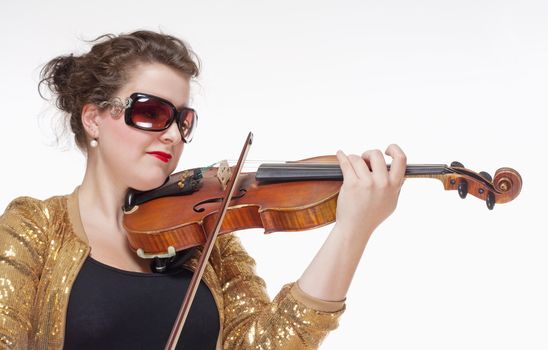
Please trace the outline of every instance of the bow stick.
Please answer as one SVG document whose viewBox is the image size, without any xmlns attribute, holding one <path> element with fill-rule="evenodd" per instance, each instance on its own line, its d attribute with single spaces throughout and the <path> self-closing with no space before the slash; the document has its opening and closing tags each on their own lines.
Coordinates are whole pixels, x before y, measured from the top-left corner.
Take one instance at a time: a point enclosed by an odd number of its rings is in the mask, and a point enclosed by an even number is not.
<svg viewBox="0 0 548 350">
<path fill-rule="evenodd" d="M 220 230 L 226 211 L 232 198 L 235 186 L 234 186 L 241 171 L 254 135 L 250 132 L 247 137 L 236 166 L 227 185 L 222 203 L 220 212 L 218 214 L 215 226 L 213 232 L 209 235 L 195 271 L 191 280 L 173 327 L 167 343 L 164 350 L 175 350 L 179 338 L 200 282 L 215 242 Z"/>
</svg>

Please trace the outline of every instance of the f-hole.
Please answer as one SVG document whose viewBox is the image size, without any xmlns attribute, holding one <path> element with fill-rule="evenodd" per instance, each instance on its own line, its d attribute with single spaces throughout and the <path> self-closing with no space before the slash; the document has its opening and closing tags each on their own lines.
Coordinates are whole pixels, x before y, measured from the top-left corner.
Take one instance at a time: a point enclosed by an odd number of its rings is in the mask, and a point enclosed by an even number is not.
<svg viewBox="0 0 548 350">
<path fill-rule="evenodd" d="M 194 205 L 193 210 L 198 213 L 201 212 L 205 211 L 205 208 L 201 207 L 201 206 L 205 204 L 212 203 L 222 202 L 223 198 L 219 197 L 220 198 L 215 198 L 207 199 L 198 203 Z M 234 195 L 232 196 L 232 200 L 241 198 L 245 195 L 247 191 L 246 190 L 241 188 L 238 195 Z"/>
</svg>

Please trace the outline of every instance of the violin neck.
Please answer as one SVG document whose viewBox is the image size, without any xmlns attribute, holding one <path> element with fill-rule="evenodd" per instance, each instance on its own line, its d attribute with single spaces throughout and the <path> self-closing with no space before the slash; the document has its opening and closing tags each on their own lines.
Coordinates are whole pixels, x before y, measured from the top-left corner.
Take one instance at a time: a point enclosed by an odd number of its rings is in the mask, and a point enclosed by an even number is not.
<svg viewBox="0 0 548 350">
<path fill-rule="evenodd" d="M 260 165 L 256 173 L 256 180 L 263 182 L 277 182 L 290 181 L 313 180 L 337 180 L 341 181 L 343 177 L 341 169 L 338 163 L 334 164 L 318 163 L 284 163 L 280 164 L 274 163 Z M 407 165 L 405 176 L 407 178 L 417 178 L 421 177 L 432 178 L 442 178 L 444 175 L 452 172 L 450 168 L 443 164 L 422 164 L 418 165 Z M 390 165 L 387 165 L 387 169 L 390 170 Z"/>
</svg>

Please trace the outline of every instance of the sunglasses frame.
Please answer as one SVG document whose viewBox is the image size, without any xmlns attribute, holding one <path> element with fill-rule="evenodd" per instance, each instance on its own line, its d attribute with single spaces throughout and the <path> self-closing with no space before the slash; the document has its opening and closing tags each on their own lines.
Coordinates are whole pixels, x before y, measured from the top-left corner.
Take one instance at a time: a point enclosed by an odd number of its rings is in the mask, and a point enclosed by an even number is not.
<svg viewBox="0 0 548 350">
<path fill-rule="evenodd" d="M 122 102 L 121 98 L 116 97 L 111 100 L 100 103 L 99 106 L 103 108 L 110 105 L 112 108 L 112 115 L 115 116 L 119 115 L 124 110 L 124 120 L 126 125 L 145 131 L 157 132 L 167 130 L 176 120 L 183 142 L 187 143 L 191 142 L 194 131 L 197 126 L 198 116 L 195 110 L 189 107 L 183 107 L 180 111 L 169 101 L 160 97 L 145 93 L 136 92 L 132 94 Z M 146 98 L 155 100 L 168 106 L 171 110 L 171 117 L 164 128 L 148 128 L 137 125 L 133 120 L 132 116 L 134 105 L 140 98 Z M 191 132 L 185 138 L 182 125 L 184 115 L 189 112 L 194 114 L 193 126 L 189 128 Z"/>
</svg>

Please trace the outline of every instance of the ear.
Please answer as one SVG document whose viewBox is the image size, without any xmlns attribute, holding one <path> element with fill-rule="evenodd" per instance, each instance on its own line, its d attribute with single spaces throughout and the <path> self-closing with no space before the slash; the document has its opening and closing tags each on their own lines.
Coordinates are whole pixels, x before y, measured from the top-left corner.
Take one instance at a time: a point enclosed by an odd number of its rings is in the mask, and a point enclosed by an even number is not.
<svg viewBox="0 0 548 350">
<path fill-rule="evenodd" d="M 100 113 L 98 106 L 92 103 L 88 103 L 83 106 L 81 116 L 82 124 L 87 135 L 92 138 L 99 138 L 99 126 L 101 122 L 101 118 Z"/>
</svg>

